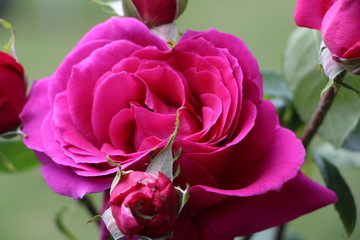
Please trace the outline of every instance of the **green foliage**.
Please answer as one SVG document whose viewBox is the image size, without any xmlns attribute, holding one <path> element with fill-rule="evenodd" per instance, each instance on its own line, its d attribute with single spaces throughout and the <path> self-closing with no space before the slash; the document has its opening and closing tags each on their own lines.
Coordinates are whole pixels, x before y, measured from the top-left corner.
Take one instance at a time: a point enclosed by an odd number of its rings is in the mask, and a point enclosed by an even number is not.
<svg viewBox="0 0 360 240">
<path fill-rule="evenodd" d="M 35 157 L 32 151 L 26 148 L 21 141 L 17 140 L 0 140 L 0 172 L 17 172 L 21 171 L 26 170 L 39 165 L 39 161 Z"/>
<path fill-rule="evenodd" d="M 319 101 L 320 95 L 328 80 L 319 68 L 318 59 L 318 54 L 320 46 L 319 34 L 313 30 L 299 28 L 290 37 L 284 56 L 284 74 L 287 84 L 293 93 L 294 99 L 294 104 L 295 108 L 303 122 L 308 122 L 310 119 Z M 356 93 L 348 89 L 341 87 L 338 94 L 318 133 L 323 139 L 331 143 L 336 147 L 340 147 L 346 138 L 355 127 L 359 121 L 360 115 L 360 100 Z M 356 88 L 360 88 L 360 78 L 354 75 L 348 74 L 344 81 L 348 84 Z"/>
<path fill-rule="evenodd" d="M 349 237 L 352 233 L 355 227 L 357 217 L 356 212 L 356 207 L 355 202 L 350 189 L 338 170 L 337 168 L 324 158 L 319 155 L 314 154 L 314 160 L 318 167 L 325 181 L 327 187 L 335 192 L 338 196 L 338 200 L 335 204 L 335 209 L 336 209 L 345 228 L 347 234 Z"/>
<path fill-rule="evenodd" d="M 360 152 L 360 125 L 358 122 L 358 124 L 355 128 L 350 134 L 344 142 L 342 148 L 352 151 L 355 151 Z M 360 160 L 359 161 L 360 163 Z"/>
<path fill-rule="evenodd" d="M 274 104 L 277 110 L 281 123 L 281 125 L 294 131 L 298 130 L 302 126 L 302 122 L 294 109 L 292 92 L 286 85 L 283 76 L 279 72 L 272 70 L 266 69 L 261 71 L 263 77 L 264 89 L 264 98 L 271 100 Z"/>
</svg>

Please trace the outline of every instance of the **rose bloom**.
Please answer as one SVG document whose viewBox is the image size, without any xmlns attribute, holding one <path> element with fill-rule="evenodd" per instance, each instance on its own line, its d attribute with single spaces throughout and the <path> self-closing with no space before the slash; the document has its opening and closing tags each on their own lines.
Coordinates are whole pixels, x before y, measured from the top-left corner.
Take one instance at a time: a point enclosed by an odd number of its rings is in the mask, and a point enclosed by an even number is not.
<svg viewBox="0 0 360 240">
<path fill-rule="evenodd" d="M 109 188 L 117 168 L 106 161 L 107 156 L 122 165 L 123 170 L 144 171 L 149 163 L 149 155 L 156 146 L 158 150 L 165 146 L 175 127 L 176 114 L 179 110 L 180 128 L 174 143 L 174 154 L 181 146 L 182 152 L 175 164 L 180 166 L 180 174 L 173 183 L 182 187 L 190 183 L 190 199 L 175 225 L 174 239 L 231 239 L 235 236 L 247 234 L 280 224 L 336 201 L 335 194 L 300 173 L 300 168 L 304 161 L 305 151 L 299 139 L 290 131 L 280 126 L 274 105 L 269 101 L 263 99 L 262 80 L 256 60 L 245 45 L 239 38 L 212 29 L 204 32 L 187 31 L 173 49 L 169 49 L 166 43 L 151 33 L 143 23 L 131 18 L 112 18 L 106 22 L 100 24 L 87 33 L 64 60 L 52 76 L 34 83 L 29 100 L 21 116 L 27 136 L 24 141 L 27 146 L 35 151 L 43 165 L 41 169 L 46 182 L 57 193 L 79 199 L 85 194 L 104 191 Z"/>
<path fill-rule="evenodd" d="M 360 19 L 359 15 L 360 11 L 360 1 L 356 0 L 297 0 L 296 8 L 294 17 L 297 25 L 304 27 L 320 30 L 322 34 L 325 44 L 334 55 L 339 58 L 347 59 L 360 58 Z"/>
<path fill-rule="evenodd" d="M 11 130 L 20 124 L 20 120 L 18 116 L 22 109 L 25 103 L 26 97 L 26 83 L 24 77 L 24 70 L 22 66 L 11 56 L 3 52 L 0 52 L 0 118 L 0 134 Z"/>
<path fill-rule="evenodd" d="M 116 224 L 122 233 L 131 238 L 136 234 L 151 237 L 161 237 L 171 232 L 173 223 L 179 211 L 179 206 L 177 193 L 172 183 L 169 178 L 160 172 L 158 177 L 146 172 L 139 172 L 135 171 L 122 176 L 120 181 L 111 193 L 110 204 L 112 214 L 116 221 Z"/>
</svg>

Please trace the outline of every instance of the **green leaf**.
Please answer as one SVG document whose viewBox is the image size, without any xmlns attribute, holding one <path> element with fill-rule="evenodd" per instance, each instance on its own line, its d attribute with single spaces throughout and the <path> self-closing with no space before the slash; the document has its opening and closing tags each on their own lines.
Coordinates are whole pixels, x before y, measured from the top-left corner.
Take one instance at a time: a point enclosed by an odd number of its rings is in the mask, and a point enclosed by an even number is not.
<svg viewBox="0 0 360 240">
<path fill-rule="evenodd" d="M 348 237 L 351 235 L 355 227 L 357 217 L 356 212 L 356 207 L 355 202 L 350 189 L 338 170 L 337 168 L 324 158 L 319 155 L 314 154 L 314 160 L 320 170 L 321 174 L 323 177 L 327 187 L 335 192 L 338 196 L 338 200 L 335 204 L 335 208 L 338 213 L 347 233 Z"/>
<path fill-rule="evenodd" d="M 355 128 L 345 140 L 342 146 L 342 148 L 352 151 L 360 152 L 360 124 L 359 122 Z"/>
<path fill-rule="evenodd" d="M 354 168 L 360 168 L 360 152 L 356 152 L 347 150 L 343 148 L 337 149 L 335 149 L 332 145 L 328 144 L 323 144 L 321 145 L 315 149 L 315 153 L 325 158 L 333 164 L 339 167 Z"/>
<path fill-rule="evenodd" d="M 278 107 L 277 102 L 281 103 L 281 107 L 287 104 L 285 103 L 288 102 L 292 100 L 292 93 L 285 83 L 285 82 L 282 76 L 279 72 L 272 70 L 266 69 L 262 69 L 261 72 L 263 78 L 264 88 L 264 95 L 268 97 L 272 100 L 276 100 L 277 101 L 273 103 Z"/>
<path fill-rule="evenodd" d="M 62 233 L 68 238 L 66 239 L 73 240 L 77 240 L 77 239 L 68 229 L 65 225 L 63 221 L 63 216 L 66 211 L 68 211 L 68 207 L 64 206 L 57 211 L 57 212 L 55 216 L 55 221 L 56 225 L 61 232 Z"/>
<path fill-rule="evenodd" d="M 108 230 L 114 239 L 117 240 L 123 238 L 125 235 L 121 232 L 119 228 L 117 227 L 116 222 L 112 214 L 111 209 L 112 208 L 108 208 L 103 214 L 102 216 L 102 220 L 103 220 Z"/>
<path fill-rule="evenodd" d="M 316 108 L 319 101 L 320 95 L 328 80 L 322 72 L 319 72 L 318 54 L 320 46 L 320 36 L 316 31 L 303 28 L 299 28 L 290 37 L 284 56 L 284 76 L 287 84 L 293 93 L 294 99 L 294 105 L 296 110 L 303 122 L 308 122 Z M 351 90 L 341 87 L 337 95 L 331 108 L 318 132 L 319 136 L 332 144 L 336 147 L 340 147 L 346 138 L 358 123 L 360 116 L 360 98 Z M 360 85 L 360 77 L 348 73 L 344 81 L 348 84 L 359 89 Z"/>
<path fill-rule="evenodd" d="M 158 175 L 158 172 L 161 172 L 168 177 L 172 182 L 174 178 L 173 167 L 174 160 L 175 161 L 179 156 L 180 152 L 178 152 L 175 156 L 174 158 L 173 154 L 172 147 L 179 129 L 180 125 L 180 121 L 179 117 L 180 111 L 179 109 L 176 114 L 175 130 L 174 131 L 170 136 L 170 137 L 165 147 L 152 159 L 151 159 L 149 164 L 146 170 L 146 172 L 150 173 L 156 176 Z"/>
<path fill-rule="evenodd" d="M 0 140 L 0 172 L 18 172 L 33 168 L 34 167 L 39 165 L 39 161 L 36 158 L 31 150 L 27 149 L 19 139 L 13 139 L 9 140 Z"/>
</svg>

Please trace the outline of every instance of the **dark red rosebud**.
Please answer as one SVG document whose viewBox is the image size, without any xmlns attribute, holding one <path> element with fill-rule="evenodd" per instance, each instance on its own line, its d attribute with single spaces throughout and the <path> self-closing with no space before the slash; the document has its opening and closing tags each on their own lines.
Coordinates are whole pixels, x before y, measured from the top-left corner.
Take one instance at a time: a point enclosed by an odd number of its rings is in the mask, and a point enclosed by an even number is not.
<svg viewBox="0 0 360 240">
<path fill-rule="evenodd" d="M 123 0 L 123 4 L 125 15 L 128 16 L 138 18 L 150 27 L 164 24 L 172 22 L 180 16 L 185 9 L 187 4 L 187 0 L 150 0 L 152 1 L 146 0 Z"/>
<path fill-rule="evenodd" d="M 24 79 L 24 70 L 22 66 L 12 57 L 4 52 L 0 52 L 0 133 L 6 132 L 19 125 L 20 121 L 18 116 L 22 109 L 25 103 L 26 97 L 26 83 Z"/>
</svg>

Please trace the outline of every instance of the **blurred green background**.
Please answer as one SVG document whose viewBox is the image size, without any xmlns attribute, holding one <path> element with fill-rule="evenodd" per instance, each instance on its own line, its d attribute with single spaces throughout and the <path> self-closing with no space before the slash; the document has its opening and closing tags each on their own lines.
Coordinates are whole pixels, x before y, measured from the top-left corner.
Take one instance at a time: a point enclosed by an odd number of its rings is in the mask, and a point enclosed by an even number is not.
<svg viewBox="0 0 360 240">
<path fill-rule="evenodd" d="M 52 74 L 60 62 L 85 33 L 96 24 L 111 17 L 90 0 L 9 0 L 4 4 L 0 4 L 0 17 L 9 20 L 16 29 L 16 48 L 19 59 L 25 67 L 29 80 L 40 79 Z M 249 47 L 257 59 L 261 68 L 270 68 L 281 70 L 282 56 L 288 37 L 295 27 L 292 17 L 295 1 L 237 0 L 189 0 L 188 8 L 183 15 L 177 22 L 181 32 L 189 29 L 201 31 L 213 27 L 221 31 L 233 34 L 243 39 Z M 69 211 L 64 214 L 65 223 L 69 228 L 80 240 L 85 239 L 89 240 L 98 239 L 98 230 L 95 223 L 86 224 L 90 217 L 84 209 L 74 200 L 54 194 L 43 181 L 38 167 L 29 170 L 12 174 L 0 172 L 0 240 L 18 240 L 22 239 L 37 240 L 62 240 L 66 239 L 55 226 L 55 213 L 61 206 L 69 206 Z M 295 239 L 318 240 L 322 239 L 331 240 L 344 239 L 345 232 L 332 205 L 313 213 L 302 217 L 289 224 L 288 230 Z M 360 171 L 355 169 L 341 169 L 355 196 L 357 202 L 360 206 Z M 19 147 L 16 161 L 30 161 L 32 155 Z M 358 225 L 350 240 L 360 239 L 360 223 Z M 316 170 L 311 177 L 317 181 L 322 182 Z M 94 199 L 99 207 L 101 196 L 95 194 Z M 269 236 L 263 235 L 257 238 L 267 240 Z M 2 144 L 2 148 L 7 149 L 9 145 Z"/>
</svg>

